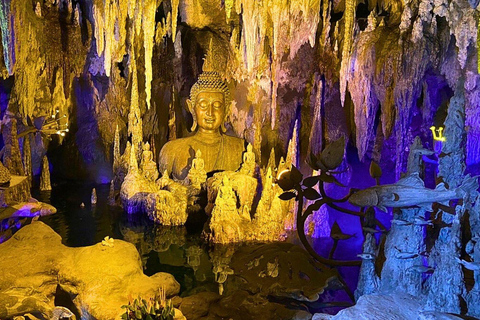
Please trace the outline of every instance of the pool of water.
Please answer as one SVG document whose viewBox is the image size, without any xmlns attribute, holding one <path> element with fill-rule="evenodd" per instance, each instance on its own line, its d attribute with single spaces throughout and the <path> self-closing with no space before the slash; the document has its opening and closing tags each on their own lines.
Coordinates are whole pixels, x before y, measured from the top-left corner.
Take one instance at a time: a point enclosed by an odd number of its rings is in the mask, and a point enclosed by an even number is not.
<svg viewBox="0 0 480 320">
<path fill-rule="evenodd" d="M 51 227 L 61 236 L 64 244 L 71 247 L 87 246 L 100 242 L 107 236 L 116 239 L 121 239 L 133 243 L 139 252 L 143 263 L 145 274 L 151 275 L 157 272 L 167 272 L 173 275 L 181 286 L 180 295 L 184 297 L 203 291 L 222 292 L 227 295 L 236 288 L 227 281 L 222 282 L 218 269 L 229 265 L 235 252 L 251 252 L 257 250 L 269 251 L 268 247 L 276 244 L 252 245 L 218 246 L 206 242 L 202 236 L 203 224 L 207 218 L 188 219 L 186 226 L 178 227 L 157 226 L 146 217 L 127 215 L 120 206 L 112 206 L 108 204 L 109 185 L 91 185 L 65 182 L 54 186 L 51 192 L 32 191 L 32 196 L 43 202 L 50 203 L 59 211 L 53 215 L 39 218 Z M 311 313 L 318 312 L 336 313 L 341 307 L 352 303 L 345 291 L 338 287 L 327 291 L 315 302 L 301 302 L 286 298 L 271 297 L 271 301 L 284 303 L 290 308 L 307 308 Z M 352 292 L 355 290 L 358 274 L 358 267 L 343 267 L 338 270 Z M 332 244 L 330 239 L 324 238 L 313 241 L 316 251 L 327 257 Z M 348 245 L 339 244 L 335 255 L 350 258 L 355 254 Z M 95 186 L 98 200 L 96 206 L 90 203 L 91 192 Z M 293 233 L 286 241 L 301 246 Z M 235 257 L 234 261 L 241 261 L 242 257 Z"/>
</svg>

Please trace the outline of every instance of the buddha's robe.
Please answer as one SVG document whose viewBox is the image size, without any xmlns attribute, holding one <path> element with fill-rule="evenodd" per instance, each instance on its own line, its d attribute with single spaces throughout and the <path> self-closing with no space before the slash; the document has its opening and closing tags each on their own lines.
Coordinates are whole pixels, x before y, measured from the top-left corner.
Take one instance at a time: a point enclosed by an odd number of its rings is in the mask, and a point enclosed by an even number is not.
<svg viewBox="0 0 480 320">
<path fill-rule="evenodd" d="M 160 172 L 168 171 L 175 180 L 185 180 L 191 167 L 192 161 L 195 157 L 196 150 L 200 150 L 205 164 L 205 169 L 207 173 L 214 171 L 235 171 L 239 169 L 242 163 L 242 158 L 245 147 L 245 141 L 242 139 L 222 134 L 213 137 L 205 134 L 199 131 L 195 135 L 190 137 L 177 139 L 167 142 L 160 151 L 159 162 Z"/>
</svg>

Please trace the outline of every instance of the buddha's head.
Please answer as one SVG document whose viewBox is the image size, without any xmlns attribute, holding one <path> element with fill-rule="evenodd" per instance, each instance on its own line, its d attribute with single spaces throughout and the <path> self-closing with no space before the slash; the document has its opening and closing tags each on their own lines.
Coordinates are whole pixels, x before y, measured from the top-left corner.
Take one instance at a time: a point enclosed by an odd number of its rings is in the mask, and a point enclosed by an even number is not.
<svg viewBox="0 0 480 320">
<path fill-rule="evenodd" d="M 207 71 L 200 74 L 197 82 L 193 85 L 190 94 L 190 99 L 187 100 L 187 104 L 193 118 L 193 124 L 191 130 L 194 131 L 198 125 L 202 130 L 209 132 L 215 132 L 220 128 L 224 133 L 226 130 L 224 124 L 228 114 L 231 101 L 228 86 L 217 72 L 211 71 Z"/>
</svg>

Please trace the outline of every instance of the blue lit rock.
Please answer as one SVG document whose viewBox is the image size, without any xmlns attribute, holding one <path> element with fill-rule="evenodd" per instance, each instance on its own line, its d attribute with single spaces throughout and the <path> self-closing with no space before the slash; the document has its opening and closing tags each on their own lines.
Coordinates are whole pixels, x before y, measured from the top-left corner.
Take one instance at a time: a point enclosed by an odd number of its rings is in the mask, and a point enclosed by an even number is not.
<svg viewBox="0 0 480 320">
<path fill-rule="evenodd" d="M 413 296 L 406 294 L 394 294 L 390 295 L 365 295 L 360 298 L 355 306 L 342 310 L 338 314 L 333 316 L 322 314 L 315 314 L 312 318 L 312 320 L 389 320 L 460 320 L 462 318 L 453 314 L 430 311 L 423 311 L 424 302 Z"/>
</svg>

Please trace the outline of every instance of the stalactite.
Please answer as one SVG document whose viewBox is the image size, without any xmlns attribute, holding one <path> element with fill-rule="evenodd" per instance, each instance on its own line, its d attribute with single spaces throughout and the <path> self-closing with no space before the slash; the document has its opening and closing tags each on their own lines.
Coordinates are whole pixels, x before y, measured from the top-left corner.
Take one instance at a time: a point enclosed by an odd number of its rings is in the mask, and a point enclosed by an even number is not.
<svg viewBox="0 0 480 320">
<path fill-rule="evenodd" d="M 92 6 L 93 18 L 95 22 L 94 33 L 95 40 L 96 46 L 96 53 L 99 57 L 103 54 L 105 45 L 105 28 L 104 21 L 105 11 L 103 6 L 103 2 L 100 2 L 100 5 L 94 3 Z M 109 69 L 109 66 L 103 66 Z"/>
<path fill-rule="evenodd" d="M 323 133 L 323 129 L 322 108 L 322 97 L 324 89 L 323 80 L 318 76 L 315 82 L 316 86 L 316 91 L 315 100 L 313 108 L 312 126 L 310 131 L 308 151 L 309 153 L 313 153 L 315 155 L 320 153 L 322 149 Z"/>
<path fill-rule="evenodd" d="M 43 158 L 42 163 L 42 171 L 40 179 L 40 190 L 43 191 L 48 191 L 52 190 L 50 179 L 49 161 L 48 160 L 46 154 Z"/>
<path fill-rule="evenodd" d="M 119 163 L 120 159 L 120 140 L 118 124 L 116 126 L 114 137 L 114 163 Z"/>
<path fill-rule="evenodd" d="M 258 30 L 260 22 L 258 18 L 262 15 L 258 12 L 258 8 L 255 1 L 241 1 L 243 10 L 243 18 L 244 20 L 242 36 L 245 44 L 245 50 L 246 58 L 245 62 L 246 68 L 250 73 L 255 68 L 256 64 L 256 57 L 259 55 L 258 44 L 263 42 L 262 39 L 258 39 L 259 34 Z"/>
<path fill-rule="evenodd" d="M 379 102 L 376 96 L 374 87 L 375 77 L 375 68 L 376 54 L 375 47 L 370 45 L 371 42 L 369 37 L 360 37 L 358 43 L 357 48 L 351 55 L 352 67 L 355 71 L 350 75 L 349 84 L 349 90 L 354 106 L 354 114 L 356 133 L 356 144 L 358 151 L 359 158 L 363 159 L 373 143 L 376 134 L 375 127 L 375 119 L 379 106 Z"/>
<path fill-rule="evenodd" d="M 155 34 L 155 24 L 156 0 L 144 0 L 146 3 L 143 4 L 142 24 L 143 34 L 144 47 L 145 51 L 145 86 L 147 109 L 151 108 L 150 107 L 151 93 L 152 71 L 152 66 L 153 46 Z"/>
<path fill-rule="evenodd" d="M 11 37 L 10 12 L 10 0 L 0 0 L 0 24 L 3 53 L 4 62 L 9 75 L 13 75 L 14 59 L 14 53 L 13 42 Z"/>
<path fill-rule="evenodd" d="M 450 28 L 450 32 L 455 38 L 455 43 L 458 50 L 457 58 L 461 68 L 463 69 L 466 65 L 468 53 L 468 48 L 471 43 L 472 46 L 477 43 L 477 30 L 476 13 L 475 9 L 471 7 L 468 1 L 451 1 L 446 16 Z"/>
<path fill-rule="evenodd" d="M 11 1 L 11 8 L 15 13 L 13 23 L 13 29 L 15 34 L 14 41 L 14 53 L 15 58 L 18 62 L 15 63 L 15 84 L 14 91 L 17 96 L 20 113 L 25 116 L 33 114 L 34 109 L 37 105 L 35 98 L 40 90 L 41 84 L 41 78 L 45 78 L 45 60 L 43 56 L 40 52 L 41 44 L 41 40 L 43 36 L 43 25 L 36 22 L 37 17 L 31 8 L 27 8 L 23 2 L 19 1 Z"/>
<path fill-rule="evenodd" d="M 177 30 L 177 26 L 178 8 L 180 0 L 171 0 L 172 9 L 171 20 L 172 39 L 173 42 L 175 42 Z"/>
<path fill-rule="evenodd" d="M 466 98 L 466 125 L 469 129 L 467 132 L 467 165 L 470 165 L 480 163 L 480 108 L 478 107 L 480 102 L 480 97 L 478 93 L 480 89 L 480 76 L 473 72 L 467 72 L 467 78 L 465 82 Z"/>
<path fill-rule="evenodd" d="M 341 102 L 342 106 L 344 105 L 348 79 L 350 72 L 350 54 L 352 45 L 353 35 L 355 20 L 355 8 L 356 0 L 345 0 L 344 25 L 344 32 L 342 52 L 342 56 L 340 72 L 340 88 Z"/>
<path fill-rule="evenodd" d="M 322 23 L 323 27 L 322 30 L 321 45 L 326 48 L 330 41 L 329 35 L 331 26 L 330 20 L 331 6 L 331 1 L 325 1 L 327 0 L 323 1 L 322 14 Z"/>
<path fill-rule="evenodd" d="M 235 0 L 225 0 L 224 5 L 225 5 L 226 17 L 227 21 L 231 19 L 231 14 L 233 9 L 235 5 Z"/>
</svg>

